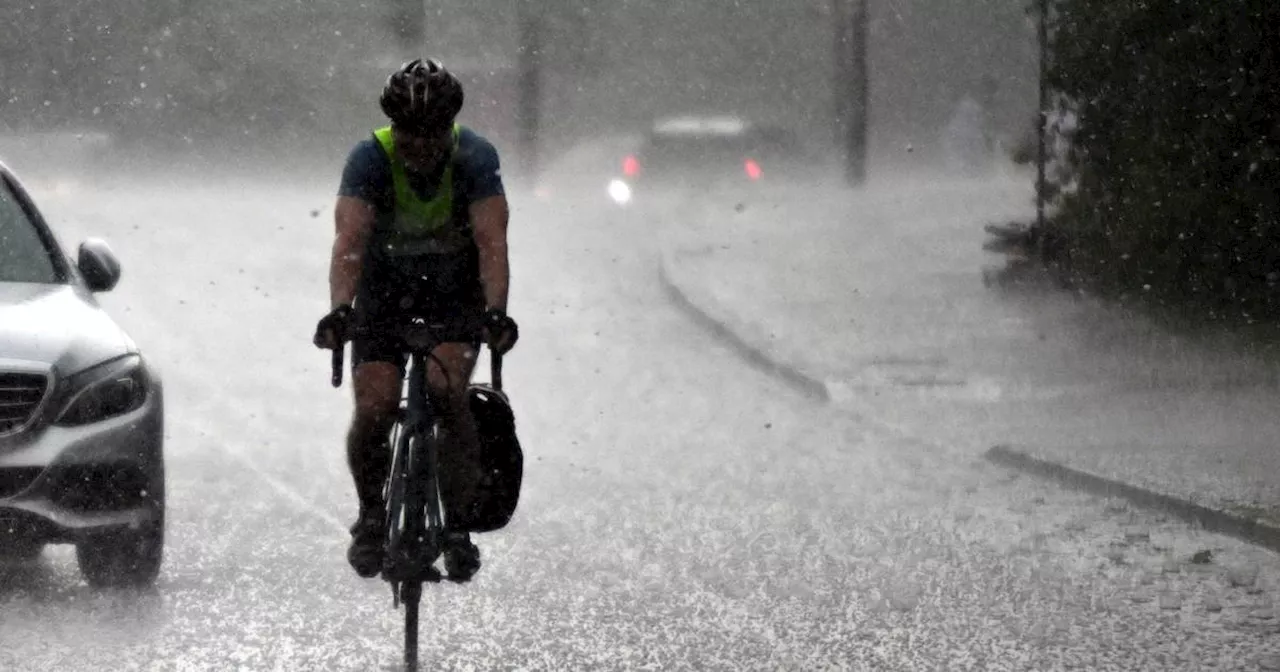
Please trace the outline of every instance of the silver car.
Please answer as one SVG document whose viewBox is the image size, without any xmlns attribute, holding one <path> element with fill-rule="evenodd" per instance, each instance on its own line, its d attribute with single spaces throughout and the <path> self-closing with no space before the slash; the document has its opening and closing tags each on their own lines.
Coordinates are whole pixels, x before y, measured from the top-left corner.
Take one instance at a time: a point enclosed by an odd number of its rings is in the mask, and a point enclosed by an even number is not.
<svg viewBox="0 0 1280 672">
<path fill-rule="evenodd" d="M 112 290 L 120 276 L 120 265 L 104 242 L 91 238 L 80 245 L 75 264 L 64 255 L 32 200 L 8 168 L 0 163 L 0 562 L 34 560 L 46 544 L 73 543 L 82 573 L 93 586 L 150 585 L 157 578 L 163 555 L 165 492 L 163 441 L 163 399 L 161 382 L 127 334 L 100 308 L 93 294 Z"/>
</svg>

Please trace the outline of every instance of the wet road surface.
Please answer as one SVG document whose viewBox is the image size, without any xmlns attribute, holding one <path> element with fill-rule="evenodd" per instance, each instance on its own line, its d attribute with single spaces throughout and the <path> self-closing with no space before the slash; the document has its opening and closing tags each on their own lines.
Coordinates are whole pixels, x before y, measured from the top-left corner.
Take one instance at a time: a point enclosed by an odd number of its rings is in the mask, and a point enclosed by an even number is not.
<svg viewBox="0 0 1280 672">
<path fill-rule="evenodd" d="M 512 315 L 521 321 L 522 340 L 506 367 L 528 466 L 521 509 L 510 528 L 479 538 L 486 565 L 471 585 L 433 587 L 423 606 L 423 661 L 432 668 L 454 670 L 677 669 L 1132 670 L 1280 669 L 1280 562 L 1275 555 L 1107 500 L 1071 493 L 977 460 L 943 454 L 811 402 L 753 370 L 669 304 L 657 283 L 652 222 L 592 204 L 514 195 Z M 331 185 L 247 184 L 85 192 L 44 204 L 65 245 L 91 234 L 107 237 L 124 264 L 124 281 L 103 300 L 164 373 L 169 413 L 169 530 L 165 568 L 154 592 L 94 591 L 80 580 L 69 548 L 50 547 L 38 563 L 0 568 L 0 670 L 393 670 L 400 658 L 401 621 L 384 583 L 357 579 L 345 563 L 346 530 L 356 506 L 340 446 L 350 394 L 328 387 L 328 356 L 308 344 L 315 321 L 324 312 L 331 215 Z M 1202 566 L 1187 559 L 1208 548 L 1215 560 Z"/>
</svg>

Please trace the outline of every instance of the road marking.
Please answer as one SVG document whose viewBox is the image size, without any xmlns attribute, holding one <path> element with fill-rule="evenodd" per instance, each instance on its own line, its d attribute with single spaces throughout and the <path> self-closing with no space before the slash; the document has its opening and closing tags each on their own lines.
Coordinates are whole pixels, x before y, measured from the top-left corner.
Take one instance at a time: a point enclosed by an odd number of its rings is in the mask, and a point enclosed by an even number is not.
<svg viewBox="0 0 1280 672">
<path fill-rule="evenodd" d="M 337 517 L 328 512 L 287 484 L 258 467 L 236 449 L 228 445 L 225 453 L 244 466 L 260 478 L 284 498 L 292 502 L 303 512 L 312 514 L 318 519 L 344 534 L 349 532 L 348 527 L 341 522 Z"/>
<path fill-rule="evenodd" d="M 237 442 L 228 439 L 225 432 L 215 431 L 203 421 L 202 414 L 194 414 L 200 420 L 188 426 L 197 434 L 208 438 L 222 448 L 218 453 L 227 455 L 263 481 L 282 498 L 294 504 L 298 510 L 311 516 L 344 534 L 349 534 L 348 526 L 342 523 L 339 519 L 286 483 L 260 467 L 243 453 Z M 226 403 L 222 401 L 213 403 Z"/>
</svg>

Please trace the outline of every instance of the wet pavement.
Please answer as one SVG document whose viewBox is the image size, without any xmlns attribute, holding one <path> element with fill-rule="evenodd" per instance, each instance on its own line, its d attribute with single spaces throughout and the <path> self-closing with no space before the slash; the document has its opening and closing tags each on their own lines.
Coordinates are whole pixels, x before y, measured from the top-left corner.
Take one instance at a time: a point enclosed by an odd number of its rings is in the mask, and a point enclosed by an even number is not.
<svg viewBox="0 0 1280 672">
<path fill-rule="evenodd" d="M 835 404 L 822 404 L 751 368 L 672 303 L 653 273 L 662 249 L 646 214 L 608 210 L 598 200 L 513 194 L 513 314 L 522 324 L 522 343 L 507 361 L 506 377 L 526 451 L 526 491 L 511 527 L 479 538 L 486 566 L 470 585 L 432 587 L 424 603 L 423 660 L 434 669 L 890 670 L 1251 669 L 1280 664 L 1279 562 L 1274 554 L 1119 502 L 1063 490 L 998 467 L 965 450 L 945 450 Z M 400 655 L 400 618 L 383 583 L 356 579 L 343 554 L 354 503 L 339 440 L 349 408 L 349 391 L 328 388 L 328 356 L 309 346 L 310 331 L 325 307 L 332 185 L 264 180 L 88 191 L 48 198 L 46 205 L 65 245 L 91 234 L 106 236 L 124 263 L 124 280 L 103 302 L 159 365 L 169 397 L 169 534 L 165 567 L 154 592 L 91 591 L 79 578 L 69 548 L 51 547 L 37 564 L 0 568 L 0 670 L 393 670 Z"/>
<path fill-rule="evenodd" d="M 1137 314 L 1032 278 L 1017 286 L 984 286 L 983 268 L 1003 262 L 1003 257 L 981 251 L 984 224 L 1033 217 L 1032 192 L 1027 175 L 980 181 L 919 180 L 834 196 L 772 192 L 705 209 L 697 226 L 673 233 L 663 262 L 668 278 L 686 297 L 737 336 L 751 355 L 818 397 L 828 399 L 904 436 L 968 455 L 1000 445 L 1039 459 L 1280 528 L 1280 417 L 1271 411 L 1280 404 L 1280 368 L 1274 355 L 1230 334 L 1174 333 Z"/>
</svg>

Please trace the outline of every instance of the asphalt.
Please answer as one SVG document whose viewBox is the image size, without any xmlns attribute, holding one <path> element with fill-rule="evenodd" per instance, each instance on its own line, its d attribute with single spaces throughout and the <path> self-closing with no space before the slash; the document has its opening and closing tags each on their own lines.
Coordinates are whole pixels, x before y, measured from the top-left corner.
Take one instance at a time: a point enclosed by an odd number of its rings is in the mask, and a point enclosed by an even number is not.
<svg viewBox="0 0 1280 672">
<path fill-rule="evenodd" d="M 654 280 L 655 222 L 678 223 L 686 207 L 616 211 L 588 182 L 586 188 L 512 193 L 513 315 L 522 322 L 522 340 L 504 371 L 527 456 L 521 509 L 509 528 L 478 538 L 486 565 L 469 585 L 432 587 L 423 608 L 423 660 L 430 669 L 453 670 L 1133 670 L 1280 669 L 1280 622 L 1275 611 L 1280 559 L 1256 547 L 1109 499 L 1045 486 L 960 450 L 945 450 L 801 393 L 743 364 L 733 349 L 696 326 Z M 70 548 L 51 547 L 37 563 L 0 567 L 0 670 L 383 670 L 397 667 L 402 622 L 383 583 L 356 579 L 343 554 L 355 504 L 340 445 L 351 396 L 328 385 L 328 357 L 308 343 L 323 308 L 335 178 L 301 181 L 288 171 L 246 174 L 243 169 L 220 175 L 73 185 L 39 196 L 67 248 L 86 235 L 104 235 L 123 261 L 124 279 L 101 302 L 127 327 L 164 376 L 168 398 L 169 522 L 165 565 L 154 591 L 94 591 L 79 578 Z"/>
<path fill-rule="evenodd" d="M 1142 314 L 1057 287 L 1032 272 L 1015 283 L 989 283 L 1004 258 L 981 251 L 984 224 L 1031 217 L 1030 177 L 1012 172 L 979 180 L 913 178 L 851 190 L 773 187 L 702 207 L 684 227 L 668 232 L 660 258 L 658 278 L 675 303 L 749 362 L 807 396 L 940 450 L 983 455 L 991 461 L 1105 496 L 1117 496 L 1274 550 L 1280 548 L 1280 423 L 1273 411 L 1280 403 L 1276 365 L 1230 334 L 1188 335 L 1164 330 Z"/>
</svg>

